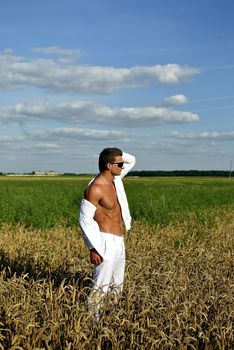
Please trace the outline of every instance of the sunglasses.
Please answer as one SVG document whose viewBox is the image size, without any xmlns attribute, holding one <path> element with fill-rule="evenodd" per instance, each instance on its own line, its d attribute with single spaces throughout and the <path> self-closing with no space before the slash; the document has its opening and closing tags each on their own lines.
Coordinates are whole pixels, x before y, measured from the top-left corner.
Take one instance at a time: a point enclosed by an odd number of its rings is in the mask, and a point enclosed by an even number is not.
<svg viewBox="0 0 234 350">
<path fill-rule="evenodd" d="M 111 164 L 115 165 L 120 168 L 123 168 L 124 162 L 115 162 L 111 163 Z"/>
</svg>

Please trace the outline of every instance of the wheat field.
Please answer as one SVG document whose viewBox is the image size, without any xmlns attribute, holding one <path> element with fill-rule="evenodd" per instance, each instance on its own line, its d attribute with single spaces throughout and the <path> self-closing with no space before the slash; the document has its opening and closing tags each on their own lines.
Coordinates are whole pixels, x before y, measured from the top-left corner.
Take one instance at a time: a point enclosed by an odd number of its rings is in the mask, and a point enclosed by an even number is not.
<svg viewBox="0 0 234 350">
<path fill-rule="evenodd" d="M 111 300 L 107 300 L 101 320 L 97 323 L 93 322 L 91 315 L 86 311 L 85 302 L 90 289 L 92 267 L 89 262 L 88 253 L 81 238 L 79 229 L 58 225 L 47 230 L 17 225 L 2 224 L 0 231 L 0 349 L 24 350 L 41 349 L 67 350 L 76 349 L 112 349 L 116 350 L 137 349 L 218 349 L 230 350 L 234 348 L 234 337 L 233 328 L 234 314 L 233 291 L 234 287 L 233 268 L 234 229 L 233 212 L 223 211 L 222 215 L 213 220 L 212 225 L 208 222 L 200 222 L 192 213 L 188 220 L 162 226 L 150 224 L 143 220 L 134 220 L 132 229 L 126 236 L 127 261 L 124 290 L 114 308 L 110 308 Z"/>
</svg>

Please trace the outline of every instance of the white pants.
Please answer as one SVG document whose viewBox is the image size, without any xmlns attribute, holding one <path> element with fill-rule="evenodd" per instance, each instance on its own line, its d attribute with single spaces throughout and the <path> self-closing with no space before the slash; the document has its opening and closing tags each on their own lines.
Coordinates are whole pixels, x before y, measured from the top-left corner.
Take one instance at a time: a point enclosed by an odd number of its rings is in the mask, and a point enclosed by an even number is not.
<svg viewBox="0 0 234 350">
<path fill-rule="evenodd" d="M 118 294 L 118 292 L 122 291 L 124 278 L 125 262 L 125 249 L 124 240 L 123 236 L 119 236 L 109 233 L 101 233 L 103 237 L 104 247 L 104 252 L 103 261 L 100 265 L 94 266 L 93 275 L 93 287 L 88 300 L 88 307 L 96 313 L 101 306 L 103 297 L 108 293 Z M 96 312 L 92 309 L 96 308 Z"/>
</svg>

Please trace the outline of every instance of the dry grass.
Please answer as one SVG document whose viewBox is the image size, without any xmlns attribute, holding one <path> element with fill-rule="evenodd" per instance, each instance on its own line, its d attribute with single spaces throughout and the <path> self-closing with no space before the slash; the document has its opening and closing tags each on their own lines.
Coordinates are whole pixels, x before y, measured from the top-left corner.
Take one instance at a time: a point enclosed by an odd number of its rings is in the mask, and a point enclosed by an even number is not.
<svg viewBox="0 0 234 350">
<path fill-rule="evenodd" d="M 233 322 L 234 318 L 233 289 L 234 285 L 233 268 L 234 223 L 230 213 L 213 226 L 195 223 L 195 218 L 191 218 L 187 223 L 164 227 L 152 227 L 142 222 L 135 222 L 131 232 L 126 238 L 127 254 L 126 280 L 123 293 L 114 311 L 109 312 L 108 305 L 100 322 L 94 325 L 85 308 L 85 300 L 89 290 L 91 267 L 88 258 L 88 252 L 78 234 L 73 230 L 61 226 L 49 231 L 30 230 L 21 226 L 15 227 L 1 227 L 0 241 L 0 349 L 53 349 L 57 350 L 82 349 L 191 349 L 232 349 L 234 345 Z"/>
</svg>

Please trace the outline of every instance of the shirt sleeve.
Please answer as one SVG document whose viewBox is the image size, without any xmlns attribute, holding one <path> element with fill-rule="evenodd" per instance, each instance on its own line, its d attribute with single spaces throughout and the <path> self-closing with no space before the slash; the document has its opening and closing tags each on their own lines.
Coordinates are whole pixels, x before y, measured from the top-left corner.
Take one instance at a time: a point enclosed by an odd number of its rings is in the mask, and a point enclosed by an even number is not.
<svg viewBox="0 0 234 350">
<path fill-rule="evenodd" d="M 83 238 L 86 245 L 89 249 L 95 248 L 98 253 L 103 257 L 104 253 L 104 241 L 99 229 L 99 227 L 97 223 L 94 219 L 96 208 L 92 203 L 85 199 L 84 198 L 81 202 L 80 211 L 79 222 Z"/>
<path fill-rule="evenodd" d="M 124 163 L 124 168 L 121 172 L 121 176 L 120 174 L 121 179 L 128 174 L 128 173 L 134 166 L 136 162 L 135 156 L 131 155 L 127 153 L 123 152 L 122 159 L 123 157 Z"/>
</svg>

